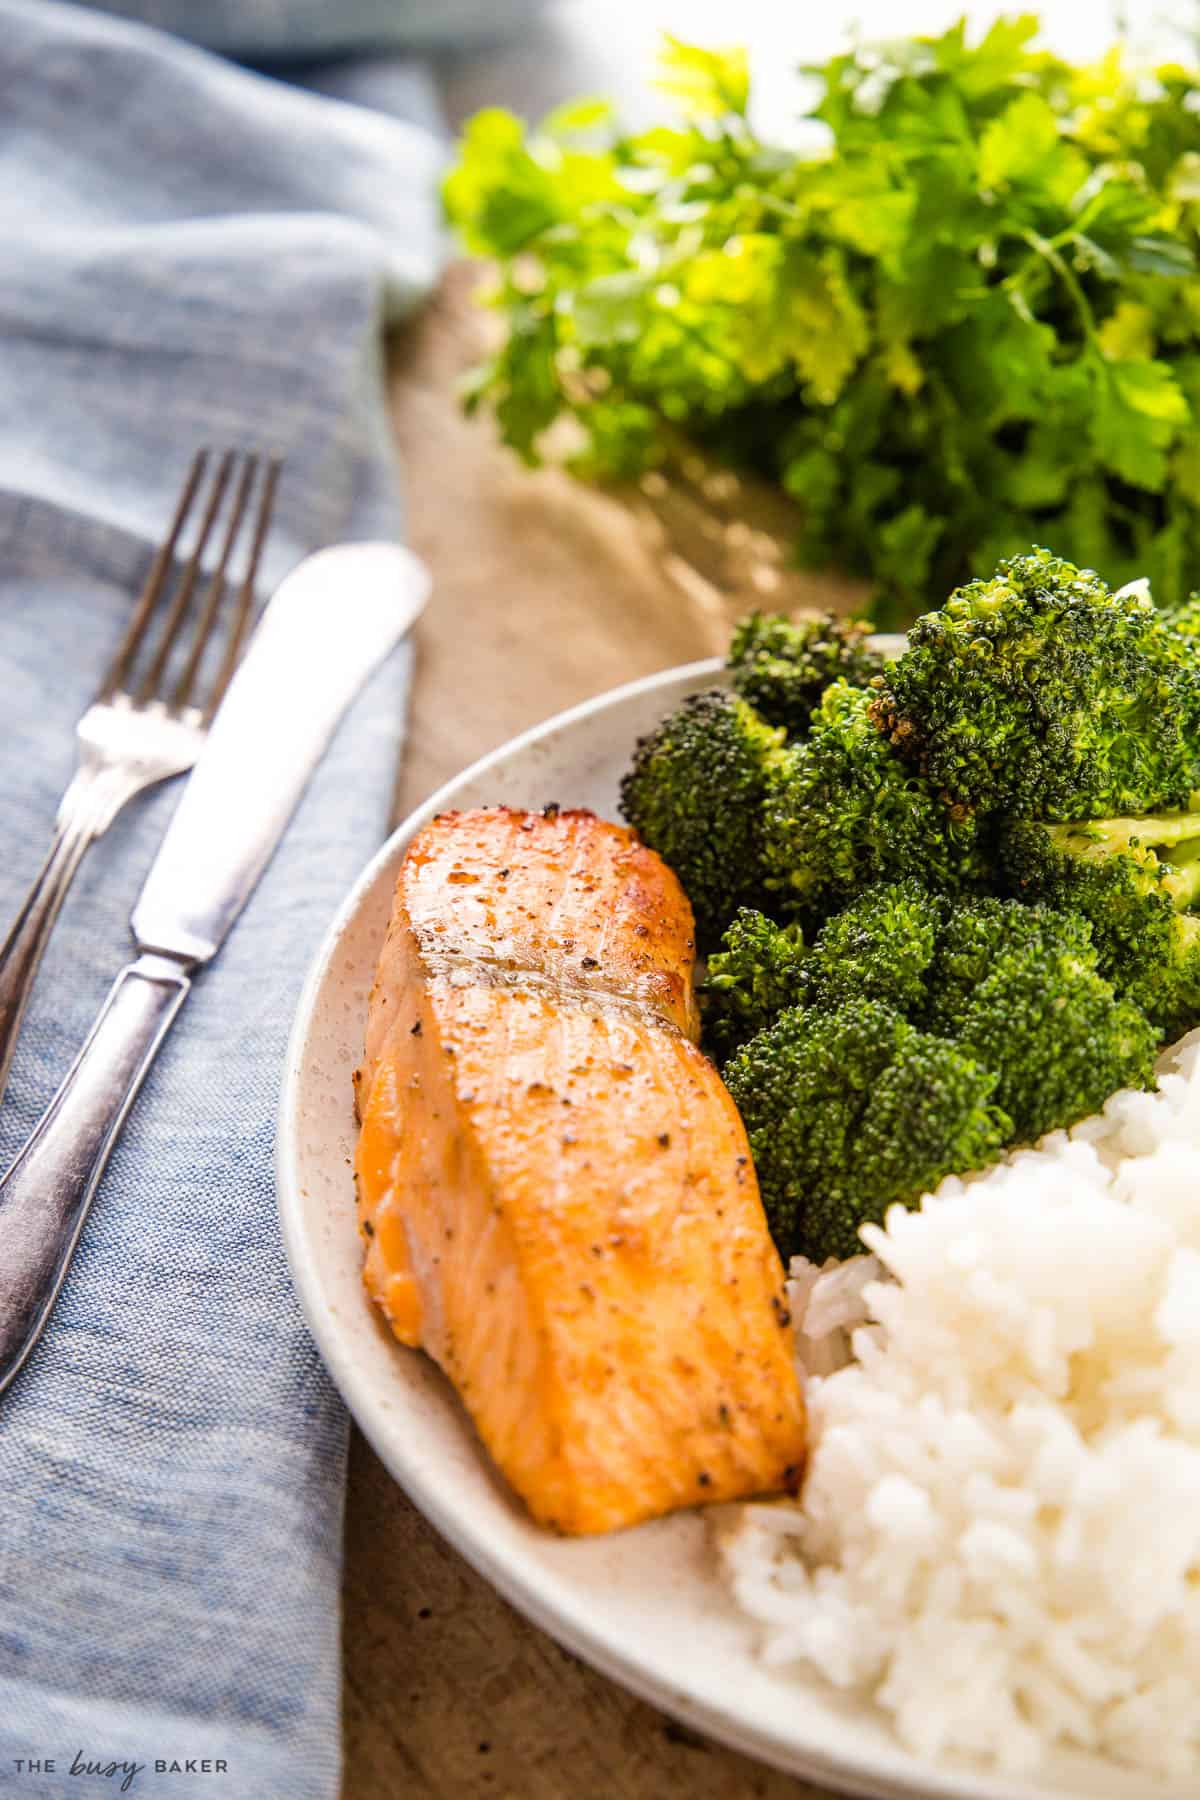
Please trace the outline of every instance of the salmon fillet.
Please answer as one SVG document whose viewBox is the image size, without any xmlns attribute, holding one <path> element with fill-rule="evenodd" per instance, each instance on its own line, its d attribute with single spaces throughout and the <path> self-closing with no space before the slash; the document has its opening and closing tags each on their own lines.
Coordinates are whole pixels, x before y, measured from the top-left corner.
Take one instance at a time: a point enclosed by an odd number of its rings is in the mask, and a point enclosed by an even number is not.
<svg viewBox="0 0 1200 1800">
<path fill-rule="evenodd" d="M 674 875 L 628 831 L 583 811 L 487 809 L 439 816 L 412 843 L 403 865 L 369 1007 L 363 1066 L 355 1075 L 361 1124 L 356 1169 L 366 1288 L 403 1344 L 423 1347 L 449 1375 L 493 1460 L 539 1521 L 566 1533 L 609 1531 L 697 1501 L 723 1500 L 796 1485 L 804 1448 L 804 1415 L 780 1261 L 769 1236 L 742 1122 L 714 1067 L 697 1048 L 691 909 Z"/>
</svg>

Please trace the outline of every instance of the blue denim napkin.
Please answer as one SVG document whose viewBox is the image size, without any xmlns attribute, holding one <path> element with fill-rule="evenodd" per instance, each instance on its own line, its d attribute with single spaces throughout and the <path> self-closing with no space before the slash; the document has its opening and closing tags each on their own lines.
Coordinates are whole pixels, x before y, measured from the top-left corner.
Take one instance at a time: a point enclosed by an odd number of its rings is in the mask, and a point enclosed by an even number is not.
<svg viewBox="0 0 1200 1800">
<path fill-rule="evenodd" d="M 333 1795 L 338 1779 L 338 1595 L 346 1420 L 299 1318 L 276 1228 L 272 1169 L 274 1119 L 286 1034 L 304 971 L 343 892 L 383 832 L 408 676 L 403 652 L 381 671 L 348 718 L 258 891 L 216 964 L 201 977 L 120 1140 L 46 1339 L 0 1406 L 0 1790 L 19 1796 L 197 1793 L 247 1800 Z M 440 146 L 425 129 L 257 76 L 156 31 L 83 8 L 0 0 L 0 926 L 11 917 L 40 860 L 74 759 L 73 728 L 113 650 L 193 449 L 201 443 L 269 445 L 287 458 L 266 573 L 274 580 L 306 549 L 341 538 L 398 534 L 401 524 L 382 377 L 382 328 L 430 287 L 440 255 L 434 196 Z M 43 969 L 0 1123 L 0 1156 L 7 1162 L 55 1089 L 128 949 L 127 915 L 179 793 L 176 786 L 135 802 L 86 860 Z M 278 50 L 288 2 L 236 8 L 243 21 L 270 17 Z M 155 1771 L 193 1758 L 194 1776 Z"/>
</svg>

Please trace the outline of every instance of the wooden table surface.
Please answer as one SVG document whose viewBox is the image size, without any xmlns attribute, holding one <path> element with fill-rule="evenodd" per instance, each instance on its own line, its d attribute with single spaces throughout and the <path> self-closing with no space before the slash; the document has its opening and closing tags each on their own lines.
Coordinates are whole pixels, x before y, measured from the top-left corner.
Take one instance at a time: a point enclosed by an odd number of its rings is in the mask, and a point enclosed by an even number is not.
<svg viewBox="0 0 1200 1800">
<path fill-rule="evenodd" d="M 403 815 L 472 759 L 551 713 L 631 678 L 722 650 L 729 619 L 755 602 L 845 605 L 850 590 L 824 579 L 794 576 L 781 566 L 789 519 L 770 500 L 697 468 L 631 497 L 585 490 L 556 472 L 528 473 L 498 447 L 487 423 L 464 421 L 453 398 L 455 380 L 478 349 L 482 322 L 471 303 L 472 271 L 454 269 L 435 302 L 393 347 L 393 389 L 412 543 L 433 569 L 434 597 L 418 633 L 415 691 L 395 810 Z M 513 1611 L 426 1524 L 356 1433 L 351 1452 L 346 1528 L 344 1691 L 346 1800 L 660 1800 L 686 1794 L 689 1800 L 820 1800 L 825 1792 L 699 1739 L 589 1669 Z"/>
</svg>

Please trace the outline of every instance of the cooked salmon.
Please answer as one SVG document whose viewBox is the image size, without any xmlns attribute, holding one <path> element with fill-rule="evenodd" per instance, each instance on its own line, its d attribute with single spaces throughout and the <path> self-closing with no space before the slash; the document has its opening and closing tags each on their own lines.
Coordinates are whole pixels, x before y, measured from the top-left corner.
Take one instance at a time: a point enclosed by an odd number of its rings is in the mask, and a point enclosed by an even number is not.
<svg viewBox="0 0 1200 1800">
<path fill-rule="evenodd" d="M 369 1007 L 364 1062 L 356 1077 L 361 1125 L 356 1168 L 366 1287 L 402 1343 L 425 1349 L 449 1375 L 493 1460 L 537 1520 L 568 1534 L 607 1531 L 686 1505 L 795 1486 L 804 1450 L 804 1417 L 781 1265 L 769 1236 L 742 1122 L 714 1067 L 697 1047 L 692 912 L 675 876 L 631 832 L 581 811 L 488 809 L 440 815 L 414 840 L 404 861 Z"/>
</svg>

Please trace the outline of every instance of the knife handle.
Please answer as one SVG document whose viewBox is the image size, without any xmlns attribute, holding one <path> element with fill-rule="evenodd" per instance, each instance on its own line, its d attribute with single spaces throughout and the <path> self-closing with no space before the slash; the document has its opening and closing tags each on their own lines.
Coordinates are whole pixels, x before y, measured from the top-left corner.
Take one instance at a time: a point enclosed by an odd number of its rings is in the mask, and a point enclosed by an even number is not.
<svg viewBox="0 0 1200 1800">
<path fill-rule="evenodd" d="M 191 985 L 182 965 L 166 957 L 144 953 L 120 972 L 83 1047 L 31 1138 L 0 1184 L 0 1393 L 11 1383 L 40 1336 L 67 1271 L 85 1219 L 118 1132 L 166 1032 Z"/>
</svg>

